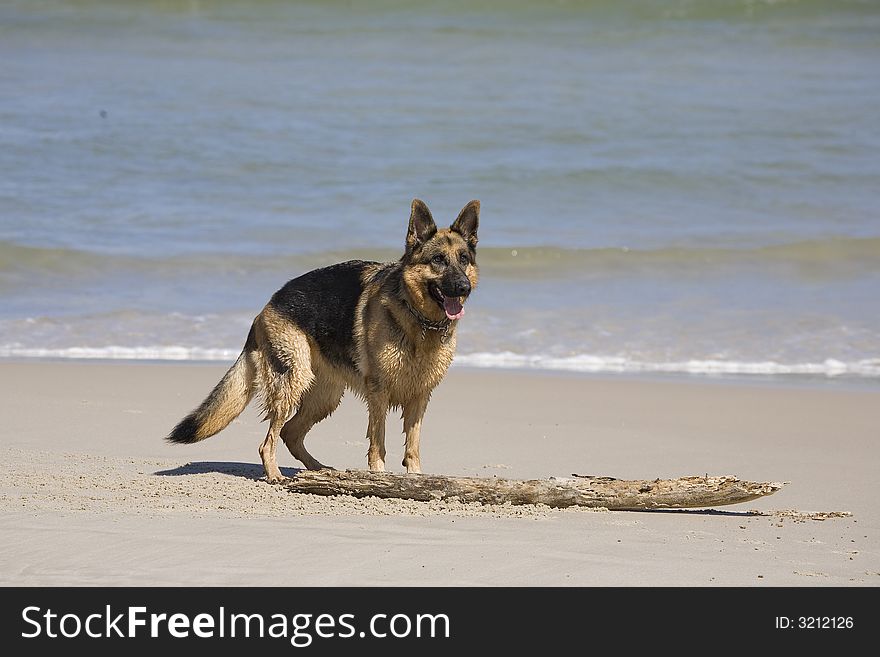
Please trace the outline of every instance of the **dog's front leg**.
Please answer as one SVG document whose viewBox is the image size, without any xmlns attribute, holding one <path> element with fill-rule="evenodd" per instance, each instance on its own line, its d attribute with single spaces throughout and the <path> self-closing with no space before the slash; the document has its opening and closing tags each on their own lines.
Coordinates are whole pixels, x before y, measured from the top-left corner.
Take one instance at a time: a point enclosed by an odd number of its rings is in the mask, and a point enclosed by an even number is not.
<svg viewBox="0 0 880 657">
<path fill-rule="evenodd" d="M 389 403 L 386 397 L 378 395 L 370 395 L 367 400 L 369 415 L 367 437 L 369 444 L 367 456 L 369 471 L 380 472 L 385 471 L 385 427 Z"/>
<path fill-rule="evenodd" d="M 405 452 L 402 465 L 406 467 L 408 473 L 421 473 L 419 441 L 421 424 L 427 406 L 428 398 L 424 396 L 410 401 L 404 405 L 403 414 L 404 431 L 406 435 Z"/>
</svg>

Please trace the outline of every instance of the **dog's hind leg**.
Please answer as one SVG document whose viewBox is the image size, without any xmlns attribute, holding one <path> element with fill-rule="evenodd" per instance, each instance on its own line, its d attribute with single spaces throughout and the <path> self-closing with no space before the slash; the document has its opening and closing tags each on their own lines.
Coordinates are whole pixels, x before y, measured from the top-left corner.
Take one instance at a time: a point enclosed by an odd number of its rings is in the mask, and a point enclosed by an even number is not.
<svg viewBox="0 0 880 657">
<path fill-rule="evenodd" d="M 263 401 L 269 426 L 266 437 L 259 449 L 267 478 L 270 483 L 276 483 L 283 479 L 276 462 L 276 446 L 282 430 L 291 414 L 292 409 L 298 406 L 315 379 L 307 357 L 303 361 L 291 366 L 285 374 L 273 380 L 264 396 Z"/>
<path fill-rule="evenodd" d="M 269 483 L 279 483 L 283 478 L 277 464 L 276 457 L 276 448 L 278 439 L 284 422 L 284 418 L 270 418 L 270 426 L 266 437 L 259 449 L 259 451 Z"/>
<path fill-rule="evenodd" d="M 311 387 L 303 396 L 299 407 L 296 413 L 283 427 L 281 431 L 281 437 L 292 455 L 310 470 L 316 470 L 330 467 L 324 465 L 312 456 L 303 445 L 306 435 L 311 428 L 334 412 L 339 405 L 344 392 L 344 383 L 333 379 L 331 375 L 319 373 Z"/>
<path fill-rule="evenodd" d="M 295 326 L 281 321 L 271 312 L 263 311 L 255 323 L 259 353 L 257 360 L 259 385 L 265 417 L 269 422 L 269 430 L 259 450 L 268 481 L 273 484 L 283 479 L 276 461 L 276 447 L 283 427 L 316 379 L 312 368 L 310 347 L 307 336 Z"/>
</svg>

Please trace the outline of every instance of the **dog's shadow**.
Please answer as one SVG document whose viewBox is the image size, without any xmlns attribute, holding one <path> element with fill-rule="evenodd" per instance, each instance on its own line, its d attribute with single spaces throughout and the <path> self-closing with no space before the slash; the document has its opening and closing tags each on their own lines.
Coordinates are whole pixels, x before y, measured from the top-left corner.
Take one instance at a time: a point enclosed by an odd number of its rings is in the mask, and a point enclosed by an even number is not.
<svg viewBox="0 0 880 657">
<path fill-rule="evenodd" d="M 156 471 L 153 475 L 160 476 L 178 476 L 215 473 L 231 475 L 255 481 L 265 479 L 265 471 L 261 464 L 237 462 L 191 462 L 184 465 L 171 469 Z M 302 470 L 288 467 L 280 467 L 281 472 L 284 477 L 292 478 Z"/>
</svg>

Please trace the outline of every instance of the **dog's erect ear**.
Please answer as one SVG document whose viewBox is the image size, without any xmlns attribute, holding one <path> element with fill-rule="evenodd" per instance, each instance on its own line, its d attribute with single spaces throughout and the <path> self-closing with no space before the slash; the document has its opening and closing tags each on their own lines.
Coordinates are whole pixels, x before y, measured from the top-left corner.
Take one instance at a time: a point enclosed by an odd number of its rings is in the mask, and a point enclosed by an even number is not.
<svg viewBox="0 0 880 657">
<path fill-rule="evenodd" d="M 478 240 L 477 234 L 480 208 L 480 200 L 472 200 L 463 208 L 455 221 L 450 228 L 461 235 L 472 249 L 476 248 Z"/>
<path fill-rule="evenodd" d="M 438 231 L 430 211 L 425 203 L 419 199 L 412 200 L 411 213 L 406 241 L 406 247 L 407 251 L 411 251 L 423 244 Z"/>
</svg>

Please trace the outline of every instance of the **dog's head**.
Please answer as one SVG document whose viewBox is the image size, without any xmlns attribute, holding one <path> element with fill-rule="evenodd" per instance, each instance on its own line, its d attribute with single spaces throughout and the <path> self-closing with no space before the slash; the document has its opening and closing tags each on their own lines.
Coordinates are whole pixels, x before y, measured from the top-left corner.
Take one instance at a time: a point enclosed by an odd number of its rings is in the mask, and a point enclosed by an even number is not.
<svg viewBox="0 0 880 657">
<path fill-rule="evenodd" d="M 480 201 L 469 201 L 449 228 L 438 229 L 428 208 L 420 199 L 414 199 L 412 205 L 403 264 L 403 280 L 416 309 L 429 319 L 441 321 L 445 319 L 456 320 L 464 315 L 463 305 L 477 284 L 478 272 L 476 261 L 477 234 L 480 206 Z"/>
</svg>

